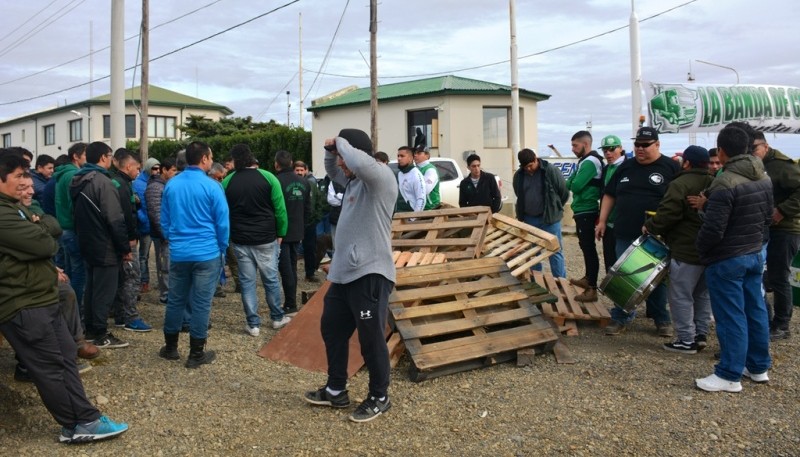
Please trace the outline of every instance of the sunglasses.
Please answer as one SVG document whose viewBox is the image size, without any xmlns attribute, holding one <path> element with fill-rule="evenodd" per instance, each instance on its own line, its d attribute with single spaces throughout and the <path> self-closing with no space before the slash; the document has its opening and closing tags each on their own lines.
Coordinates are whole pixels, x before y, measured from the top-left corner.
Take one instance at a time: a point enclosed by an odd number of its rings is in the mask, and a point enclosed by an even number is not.
<svg viewBox="0 0 800 457">
<path fill-rule="evenodd" d="M 606 147 L 602 147 L 601 150 L 604 152 L 609 152 L 613 151 L 619 147 L 617 146 L 610 146 Z"/>
<path fill-rule="evenodd" d="M 656 143 L 654 142 L 635 142 L 634 144 L 635 148 L 647 148 Z"/>
</svg>

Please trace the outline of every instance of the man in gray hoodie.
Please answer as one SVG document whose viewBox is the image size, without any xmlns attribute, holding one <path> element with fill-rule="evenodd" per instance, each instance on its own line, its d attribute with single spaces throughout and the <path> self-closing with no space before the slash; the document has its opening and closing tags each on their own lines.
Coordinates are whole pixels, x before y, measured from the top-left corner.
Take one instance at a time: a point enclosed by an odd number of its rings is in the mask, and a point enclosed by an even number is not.
<svg viewBox="0 0 800 457">
<path fill-rule="evenodd" d="M 357 328 L 362 355 L 369 372 L 369 394 L 349 418 L 355 422 L 367 422 L 387 411 L 391 406 L 388 394 L 390 367 L 388 350 L 384 334 L 388 310 L 388 298 L 394 284 L 396 271 L 392 260 L 391 243 L 391 220 L 398 190 L 394 174 L 388 166 L 373 159 L 371 140 L 364 131 L 353 129 L 343 129 L 337 138 L 326 140 L 325 169 L 330 178 L 344 187 L 342 210 L 339 220 L 335 248 L 339 254 L 335 256 L 328 275 L 331 285 L 325 297 L 321 325 L 328 363 L 328 379 L 325 387 L 305 393 L 305 400 L 311 404 L 341 408 L 349 407 L 350 402 L 346 388 L 349 339 Z"/>
</svg>

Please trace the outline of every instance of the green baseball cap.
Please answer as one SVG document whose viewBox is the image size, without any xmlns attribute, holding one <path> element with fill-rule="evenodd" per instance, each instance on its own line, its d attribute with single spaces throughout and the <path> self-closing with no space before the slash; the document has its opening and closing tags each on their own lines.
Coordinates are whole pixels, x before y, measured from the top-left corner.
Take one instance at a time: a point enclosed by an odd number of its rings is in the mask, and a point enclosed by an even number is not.
<svg viewBox="0 0 800 457">
<path fill-rule="evenodd" d="M 614 135 L 609 135 L 605 137 L 604 137 L 601 142 L 601 148 L 612 147 L 620 147 L 622 146 L 620 138 Z"/>
</svg>

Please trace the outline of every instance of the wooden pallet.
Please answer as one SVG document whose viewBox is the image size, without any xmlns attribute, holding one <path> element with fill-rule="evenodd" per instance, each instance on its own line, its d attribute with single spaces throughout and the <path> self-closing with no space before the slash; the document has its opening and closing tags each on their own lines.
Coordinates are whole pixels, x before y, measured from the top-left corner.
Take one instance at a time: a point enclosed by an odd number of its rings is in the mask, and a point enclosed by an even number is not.
<svg viewBox="0 0 800 457">
<path fill-rule="evenodd" d="M 554 278 L 551 273 L 534 272 L 533 276 L 536 283 L 545 288 L 559 298 L 554 302 L 542 302 L 541 307 L 543 314 L 551 318 L 561 327 L 567 327 L 567 332 L 572 325 L 567 322 L 571 320 L 596 321 L 603 327 L 610 323 L 610 314 L 607 308 L 599 301 L 587 302 L 580 302 L 573 298 L 584 290 L 574 286 L 565 278 Z"/>
<path fill-rule="evenodd" d="M 480 256 L 488 221 L 492 215 L 488 207 L 470 207 L 468 208 L 457 208 L 418 212 L 396 213 L 393 218 L 392 225 L 392 250 L 426 253 L 444 253 L 448 260 L 471 259 Z"/>
<path fill-rule="evenodd" d="M 412 266 L 438 264 L 445 263 L 447 259 L 445 253 L 436 253 L 428 252 L 428 253 L 404 251 L 393 251 L 393 261 L 396 268 L 410 267 Z"/>
<path fill-rule="evenodd" d="M 537 346 L 542 350 L 551 350 L 558 338 L 556 332 L 530 299 L 528 291 L 511 273 L 504 261 L 498 258 L 472 259 L 438 265 L 410 267 L 398 270 L 395 290 L 390 297 L 390 310 L 412 360 L 411 379 L 417 381 L 486 366 L 515 359 L 517 349 Z"/>
<path fill-rule="evenodd" d="M 493 215 L 484 238 L 483 257 L 498 257 L 506 261 L 514 276 L 521 278 L 527 278 L 530 267 L 543 261 L 560 250 L 560 246 L 556 236 L 532 226 L 495 212 Z"/>
</svg>

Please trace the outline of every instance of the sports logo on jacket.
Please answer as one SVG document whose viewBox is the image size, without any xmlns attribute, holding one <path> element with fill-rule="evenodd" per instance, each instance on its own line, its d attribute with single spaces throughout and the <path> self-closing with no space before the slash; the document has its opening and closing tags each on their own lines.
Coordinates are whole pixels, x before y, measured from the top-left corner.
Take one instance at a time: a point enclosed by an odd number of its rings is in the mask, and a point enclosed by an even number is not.
<svg viewBox="0 0 800 457">
<path fill-rule="evenodd" d="M 665 181 L 664 176 L 659 173 L 652 173 L 648 178 L 650 183 L 657 186 L 662 185 Z"/>
</svg>

